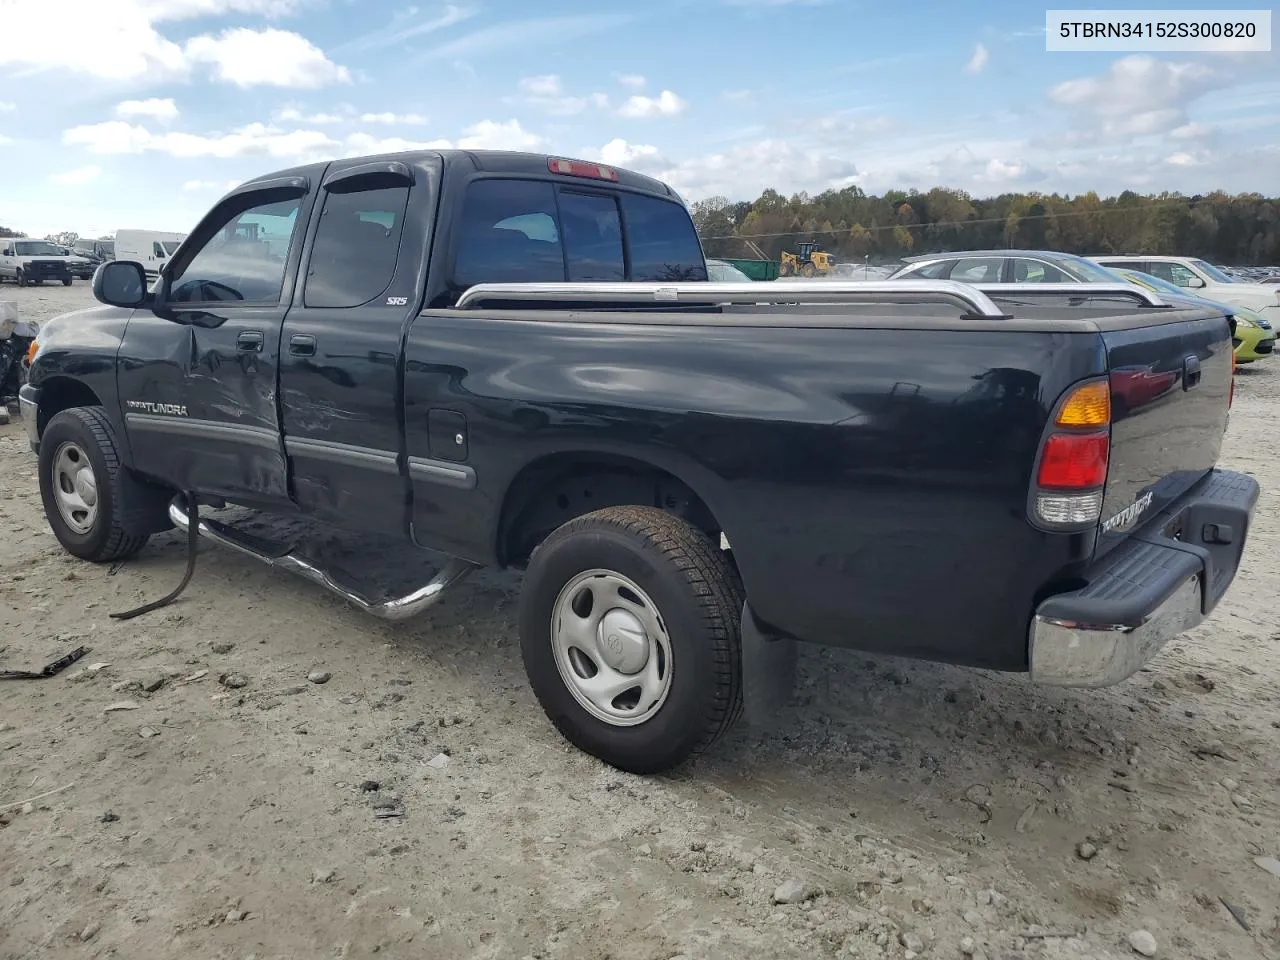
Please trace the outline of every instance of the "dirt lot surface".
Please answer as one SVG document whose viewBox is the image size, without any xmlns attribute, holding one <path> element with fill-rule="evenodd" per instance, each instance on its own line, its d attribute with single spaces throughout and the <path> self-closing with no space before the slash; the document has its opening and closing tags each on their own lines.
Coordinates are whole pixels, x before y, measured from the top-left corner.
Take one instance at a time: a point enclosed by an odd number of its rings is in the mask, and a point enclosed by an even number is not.
<svg viewBox="0 0 1280 960">
<path fill-rule="evenodd" d="M 1280 637 L 1275 608 L 1280 591 L 1280 361 L 1241 371 L 1223 463 L 1256 474 L 1264 489 L 1245 559 L 1232 591 L 1210 619 L 1123 686 L 1101 691 L 1034 689 L 1022 678 L 828 650 L 804 650 L 795 702 L 769 732 L 738 728 L 711 757 L 665 778 L 624 776 L 565 746 L 525 686 L 513 621 L 516 576 L 480 576 L 417 621 L 393 626 L 369 619 L 307 583 L 206 544 L 192 586 L 175 605 L 129 622 L 107 616 L 164 594 L 182 577 L 184 546 L 176 531 L 155 537 L 139 557 L 117 568 L 84 564 L 61 553 L 43 518 L 34 464 L 17 423 L 0 429 L 0 668 L 36 667 L 84 642 L 93 653 L 54 679 L 0 683 L 0 957 L 245 958 L 763 958 L 1123 958 L 1154 946 L 1160 958 L 1280 958 L 1280 863 L 1280 794 Z M 0 290 L 29 316 L 52 315 L 88 302 L 85 284 L 68 289 Z"/>
</svg>

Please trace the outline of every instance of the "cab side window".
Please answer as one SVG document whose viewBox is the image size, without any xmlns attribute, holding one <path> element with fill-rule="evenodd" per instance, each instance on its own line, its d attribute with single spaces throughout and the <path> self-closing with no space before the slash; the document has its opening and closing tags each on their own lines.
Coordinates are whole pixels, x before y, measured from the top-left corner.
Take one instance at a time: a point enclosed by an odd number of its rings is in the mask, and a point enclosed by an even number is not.
<svg viewBox="0 0 1280 960">
<path fill-rule="evenodd" d="M 218 230 L 170 280 L 168 300 L 175 303 L 192 303 L 234 301 L 261 303 L 279 303 L 286 263 L 302 198 L 292 198 L 238 209 L 233 207 Z"/>
<path fill-rule="evenodd" d="M 366 304 L 384 292 L 390 284 L 396 269 L 410 187 L 405 185 L 350 192 L 329 192 L 326 196 L 310 257 L 303 296 L 304 306 L 312 308 L 348 308 Z"/>
</svg>

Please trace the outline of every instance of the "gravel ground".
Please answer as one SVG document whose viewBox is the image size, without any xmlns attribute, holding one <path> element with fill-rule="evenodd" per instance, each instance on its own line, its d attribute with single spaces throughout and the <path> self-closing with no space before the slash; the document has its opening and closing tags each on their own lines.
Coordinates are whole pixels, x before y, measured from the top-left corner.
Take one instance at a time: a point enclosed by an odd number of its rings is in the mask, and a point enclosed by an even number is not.
<svg viewBox="0 0 1280 960">
<path fill-rule="evenodd" d="M 53 680 L 4 682 L 0 698 L 0 957 L 254 957 L 627 958 L 1117 958 L 1144 955 L 1191 958 L 1280 958 L 1280 863 L 1280 761 L 1280 635 L 1271 600 L 1280 592 L 1280 441 L 1275 426 L 1280 370 L 1274 362 L 1241 371 L 1223 463 L 1255 474 L 1265 488 L 1237 583 L 1213 616 L 1129 682 L 1106 691 L 1034 689 L 1023 678 L 816 648 L 802 652 L 796 700 L 769 733 L 738 728 L 713 755 L 668 777 L 624 776 L 566 746 L 546 721 L 523 680 L 513 617 L 518 577 L 481 575 L 417 621 L 392 626 L 363 616 L 309 584 L 206 544 L 192 586 L 171 608 L 124 623 L 107 614 L 165 594 L 182 576 L 184 547 L 176 531 L 155 537 L 139 557 L 116 568 L 82 564 L 61 553 L 43 519 L 34 466 L 17 421 L 0 432 L 0 666 L 35 667 L 85 642 L 93 653 Z M 29 316 L 53 315 L 87 303 L 87 285 L 1 291 Z"/>
</svg>

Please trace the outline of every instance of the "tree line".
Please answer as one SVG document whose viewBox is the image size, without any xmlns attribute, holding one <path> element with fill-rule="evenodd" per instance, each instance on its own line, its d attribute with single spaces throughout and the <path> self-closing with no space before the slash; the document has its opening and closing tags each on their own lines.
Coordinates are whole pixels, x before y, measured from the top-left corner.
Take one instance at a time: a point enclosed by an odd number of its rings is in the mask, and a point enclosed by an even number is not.
<svg viewBox="0 0 1280 960">
<path fill-rule="evenodd" d="M 1133 253 L 1195 256 L 1223 265 L 1271 265 L 1280 263 L 1280 198 L 1218 192 L 1191 196 L 1174 193 L 1143 195 L 1128 191 L 1105 199 L 1092 192 L 1076 195 L 1007 193 L 980 200 L 963 191 L 938 187 L 925 192 L 890 191 L 881 196 L 868 195 L 856 186 L 816 194 L 798 193 L 788 198 L 769 188 L 754 202 L 712 197 L 690 205 L 694 219 L 709 257 L 777 259 L 783 250 L 794 251 L 798 242 L 815 241 L 839 261 L 885 263 L 916 254 L 955 250 L 1007 248 L 1050 249 L 1086 255 Z"/>
</svg>

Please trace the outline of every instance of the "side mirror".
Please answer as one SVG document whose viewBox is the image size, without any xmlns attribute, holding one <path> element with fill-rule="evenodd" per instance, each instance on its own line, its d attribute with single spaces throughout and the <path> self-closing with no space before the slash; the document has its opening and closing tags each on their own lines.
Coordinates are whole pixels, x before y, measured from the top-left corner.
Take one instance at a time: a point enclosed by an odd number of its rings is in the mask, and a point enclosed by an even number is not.
<svg viewBox="0 0 1280 960">
<path fill-rule="evenodd" d="M 1204 288 L 1206 285 L 1205 281 L 1197 276 L 1189 278 L 1187 285 L 1189 288 L 1196 289 Z"/>
<path fill-rule="evenodd" d="M 143 305 L 147 298 L 147 287 L 145 271 L 141 264 L 133 261 L 113 261 L 101 264 L 95 272 L 92 283 L 92 288 L 95 298 L 105 304 L 125 308 L 135 308 Z"/>
</svg>

